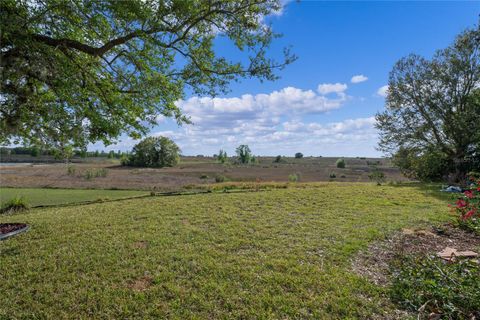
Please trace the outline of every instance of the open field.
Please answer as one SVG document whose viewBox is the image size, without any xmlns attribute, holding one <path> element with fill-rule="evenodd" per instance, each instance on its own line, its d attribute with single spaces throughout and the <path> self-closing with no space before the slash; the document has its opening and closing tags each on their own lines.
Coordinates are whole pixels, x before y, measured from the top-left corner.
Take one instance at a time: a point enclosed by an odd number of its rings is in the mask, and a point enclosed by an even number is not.
<svg viewBox="0 0 480 320">
<path fill-rule="evenodd" d="M 397 181 L 407 181 L 396 168 L 392 167 L 388 159 L 374 159 L 346 158 L 347 165 L 345 169 L 336 168 L 335 162 L 338 158 L 325 158 L 317 157 L 298 159 L 288 158 L 282 163 L 274 163 L 274 157 L 261 157 L 258 164 L 248 165 L 221 164 L 216 162 L 211 158 L 184 157 L 179 165 L 171 168 L 164 168 L 158 169 L 125 167 L 115 164 L 114 160 L 103 162 L 76 163 L 71 165 L 74 169 L 74 173 L 68 173 L 67 167 L 63 164 L 45 164 L 22 166 L 0 166 L 0 185 L 4 187 L 94 188 L 105 189 L 169 190 L 176 190 L 191 185 L 215 183 L 215 177 L 222 176 L 233 181 L 269 181 L 286 182 L 290 174 L 296 174 L 301 182 L 333 181 L 356 182 L 367 182 L 371 171 L 377 168 L 386 174 L 388 180 Z M 103 168 L 107 170 L 106 176 L 87 179 L 85 174 L 89 171 L 95 171 Z M 335 173 L 335 178 L 331 178 L 331 173 Z"/>
<path fill-rule="evenodd" d="M 122 198 L 139 196 L 148 194 L 144 191 L 124 190 L 95 190 L 63 189 L 17 188 L 0 188 L 0 206 L 4 204 L 7 201 L 15 197 L 23 197 L 30 206 L 51 205 L 77 203 L 89 201 L 121 199 Z"/>
<path fill-rule="evenodd" d="M 71 318 L 73 314 L 78 319 L 103 318 L 148 318 L 207 319 L 217 318 L 270 319 L 303 318 L 338 319 L 355 318 L 368 319 L 393 314 L 393 306 L 383 298 L 383 290 L 351 272 L 351 260 L 360 249 L 402 227 L 434 223 L 448 220 L 447 202 L 428 190 L 413 186 L 379 186 L 361 183 L 321 183 L 298 188 L 231 194 L 214 193 L 190 196 L 156 197 L 69 207 L 34 209 L 24 213 L 0 216 L 0 222 L 26 222 L 32 226 L 29 232 L 0 242 L 0 318 Z"/>
</svg>

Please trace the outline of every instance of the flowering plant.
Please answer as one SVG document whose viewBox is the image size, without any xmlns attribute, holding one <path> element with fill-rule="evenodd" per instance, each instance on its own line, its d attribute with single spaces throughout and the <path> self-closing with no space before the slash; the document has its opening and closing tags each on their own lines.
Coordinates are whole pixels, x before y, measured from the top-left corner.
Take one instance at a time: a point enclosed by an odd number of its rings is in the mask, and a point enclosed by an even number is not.
<svg viewBox="0 0 480 320">
<path fill-rule="evenodd" d="M 473 231 L 480 234 L 480 179 L 473 176 L 469 178 L 471 183 L 469 189 L 465 190 L 462 197 L 458 198 L 454 205 L 450 205 L 453 211 L 457 214 L 458 220 L 460 227 L 464 228 L 468 230 Z"/>
</svg>

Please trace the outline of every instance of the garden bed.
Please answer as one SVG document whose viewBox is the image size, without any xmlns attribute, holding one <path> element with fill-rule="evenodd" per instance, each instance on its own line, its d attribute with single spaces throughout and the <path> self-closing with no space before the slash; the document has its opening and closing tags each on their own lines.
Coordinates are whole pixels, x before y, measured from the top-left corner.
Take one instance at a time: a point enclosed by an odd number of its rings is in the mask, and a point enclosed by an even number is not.
<svg viewBox="0 0 480 320">
<path fill-rule="evenodd" d="M 5 224 L 0 224 L 0 240 L 3 240 L 28 230 L 29 226 L 23 223 L 3 223 Z"/>
</svg>

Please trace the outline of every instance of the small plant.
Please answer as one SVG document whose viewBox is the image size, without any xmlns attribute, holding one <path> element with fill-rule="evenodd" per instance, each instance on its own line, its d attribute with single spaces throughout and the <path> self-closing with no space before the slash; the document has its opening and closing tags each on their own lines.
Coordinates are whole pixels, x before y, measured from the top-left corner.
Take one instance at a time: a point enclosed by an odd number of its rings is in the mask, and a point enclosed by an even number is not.
<svg viewBox="0 0 480 320">
<path fill-rule="evenodd" d="M 331 172 L 329 176 L 331 179 L 335 179 L 336 177 L 336 173 L 335 172 Z"/>
<path fill-rule="evenodd" d="M 223 164 L 227 162 L 228 162 L 228 156 L 226 152 L 222 149 L 221 148 L 219 152 L 216 156 L 217 161 Z"/>
<path fill-rule="evenodd" d="M 290 174 L 288 177 L 289 182 L 298 182 L 299 178 L 298 174 Z"/>
<path fill-rule="evenodd" d="M 28 203 L 24 197 L 19 197 L 17 196 L 9 200 L 1 207 L 0 212 L 1 213 L 13 213 L 23 211 L 28 209 L 29 207 Z"/>
<path fill-rule="evenodd" d="M 386 178 L 385 174 L 381 171 L 375 168 L 368 176 L 370 180 L 376 182 L 378 186 L 385 182 Z"/>
<path fill-rule="evenodd" d="M 76 172 L 76 170 L 75 166 L 71 165 L 68 165 L 67 168 L 67 175 L 72 176 L 74 176 Z"/>
<path fill-rule="evenodd" d="M 345 168 L 346 164 L 344 159 L 342 158 L 341 158 L 337 160 L 336 163 L 336 167 L 339 168 Z"/>
<path fill-rule="evenodd" d="M 279 163 L 283 162 L 283 159 L 281 155 L 280 155 L 276 156 L 276 157 L 273 162 L 275 163 Z"/>
<path fill-rule="evenodd" d="M 470 179 L 471 184 L 469 189 L 465 191 L 462 197 L 458 198 L 454 205 L 450 205 L 453 211 L 457 216 L 457 220 L 460 227 L 466 230 L 474 232 L 480 235 L 480 179 L 477 180 L 473 175 Z"/>
<path fill-rule="evenodd" d="M 92 180 L 90 179 L 94 178 L 94 174 L 93 170 L 89 169 L 88 168 L 85 172 L 84 176 L 86 180 Z"/>
<path fill-rule="evenodd" d="M 434 257 L 408 256 L 402 258 L 396 263 L 392 277 L 392 285 L 390 291 L 390 295 L 393 301 L 397 303 L 405 309 L 415 312 L 422 311 L 418 318 L 430 319 L 429 315 L 441 316 L 441 319 L 476 319 L 480 314 L 480 265 L 471 260 L 460 260 L 456 262 L 448 263 Z"/>
<path fill-rule="evenodd" d="M 95 175 L 97 177 L 106 177 L 108 172 L 107 169 L 103 168 L 96 170 Z"/>
<path fill-rule="evenodd" d="M 226 176 L 219 174 L 215 176 L 215 180 L 218 184 L 219 183 L 225 182 L 229 180 Z"/>
<path fill-rule="evenodd" d="M 210 177 L 208 175 L 204 174 L 203 173 L 200 177 L 200 179 L 207 179 Z"/>
</svg>

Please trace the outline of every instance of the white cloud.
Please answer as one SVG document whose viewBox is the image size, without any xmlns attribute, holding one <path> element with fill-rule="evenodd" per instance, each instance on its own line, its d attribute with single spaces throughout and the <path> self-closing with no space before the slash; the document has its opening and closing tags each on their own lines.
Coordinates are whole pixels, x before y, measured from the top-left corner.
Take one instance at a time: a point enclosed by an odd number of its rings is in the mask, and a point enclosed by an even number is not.
<svg viewBox="0 0 480 320">
<path fill-rule="evenodd" d="M 344 92 L 348 87 L 346 84 L 338 83 L 333 84 L 329 83 L 325 83 L 327 84 L 320 84 L 317 89 L 320 94 L 325 95 L 331 93 L 335 93 L 339 94 Z"/>
<path fill-rule="evenodd" d="M 387 97 L 388 91 L 388 85 L 384 85 L 386 86 L 383 86 L 377 90 L 377 94 L 380 96 L 385 97 Z"/>
<path fill-rule="evenodd" d="M 351 83 L 355 83 L 353 84 L 364 82 L 368 80 L 368 77 L 367 77 L 362 74 L 360 75 L 354 75 L 351 79 Z"/>
<path fill-rule="evenodd" d="M 243 143 L 249 144 L 255 155 L 275 155 L 279 154 L 292 155 L 296 152 L 312 155 L 336 156 L 359 155 L 371 156 L 380 154 L 374 150 L 377 142 L 377 133 L 374 127 L 374 118 L 361 118 L 325 123 L 318 122 L 318 115 L 340 108 L 349 100 L 346 83 L 326 83 L 318 85 L 318 90 L 307 90 L 290 87 L 268 93 L 258 94 L 246 94 L 241 96 L 224 98 L 196 97 L 178 101 L 177 104 L 186 115 L 190 116 L 194 124 L 176 128 L 173 119 L 167 119 L 149 135 L 156 136 L 168 136 L 177 143 L 185 154 L 216 154 L 220 148 L 227 150 L 228 154 L 234 154 L 235 147 Z M 112 149 L 123 148 L 129 150 L 135 141 L 127 140 Z"/>
</svg>

